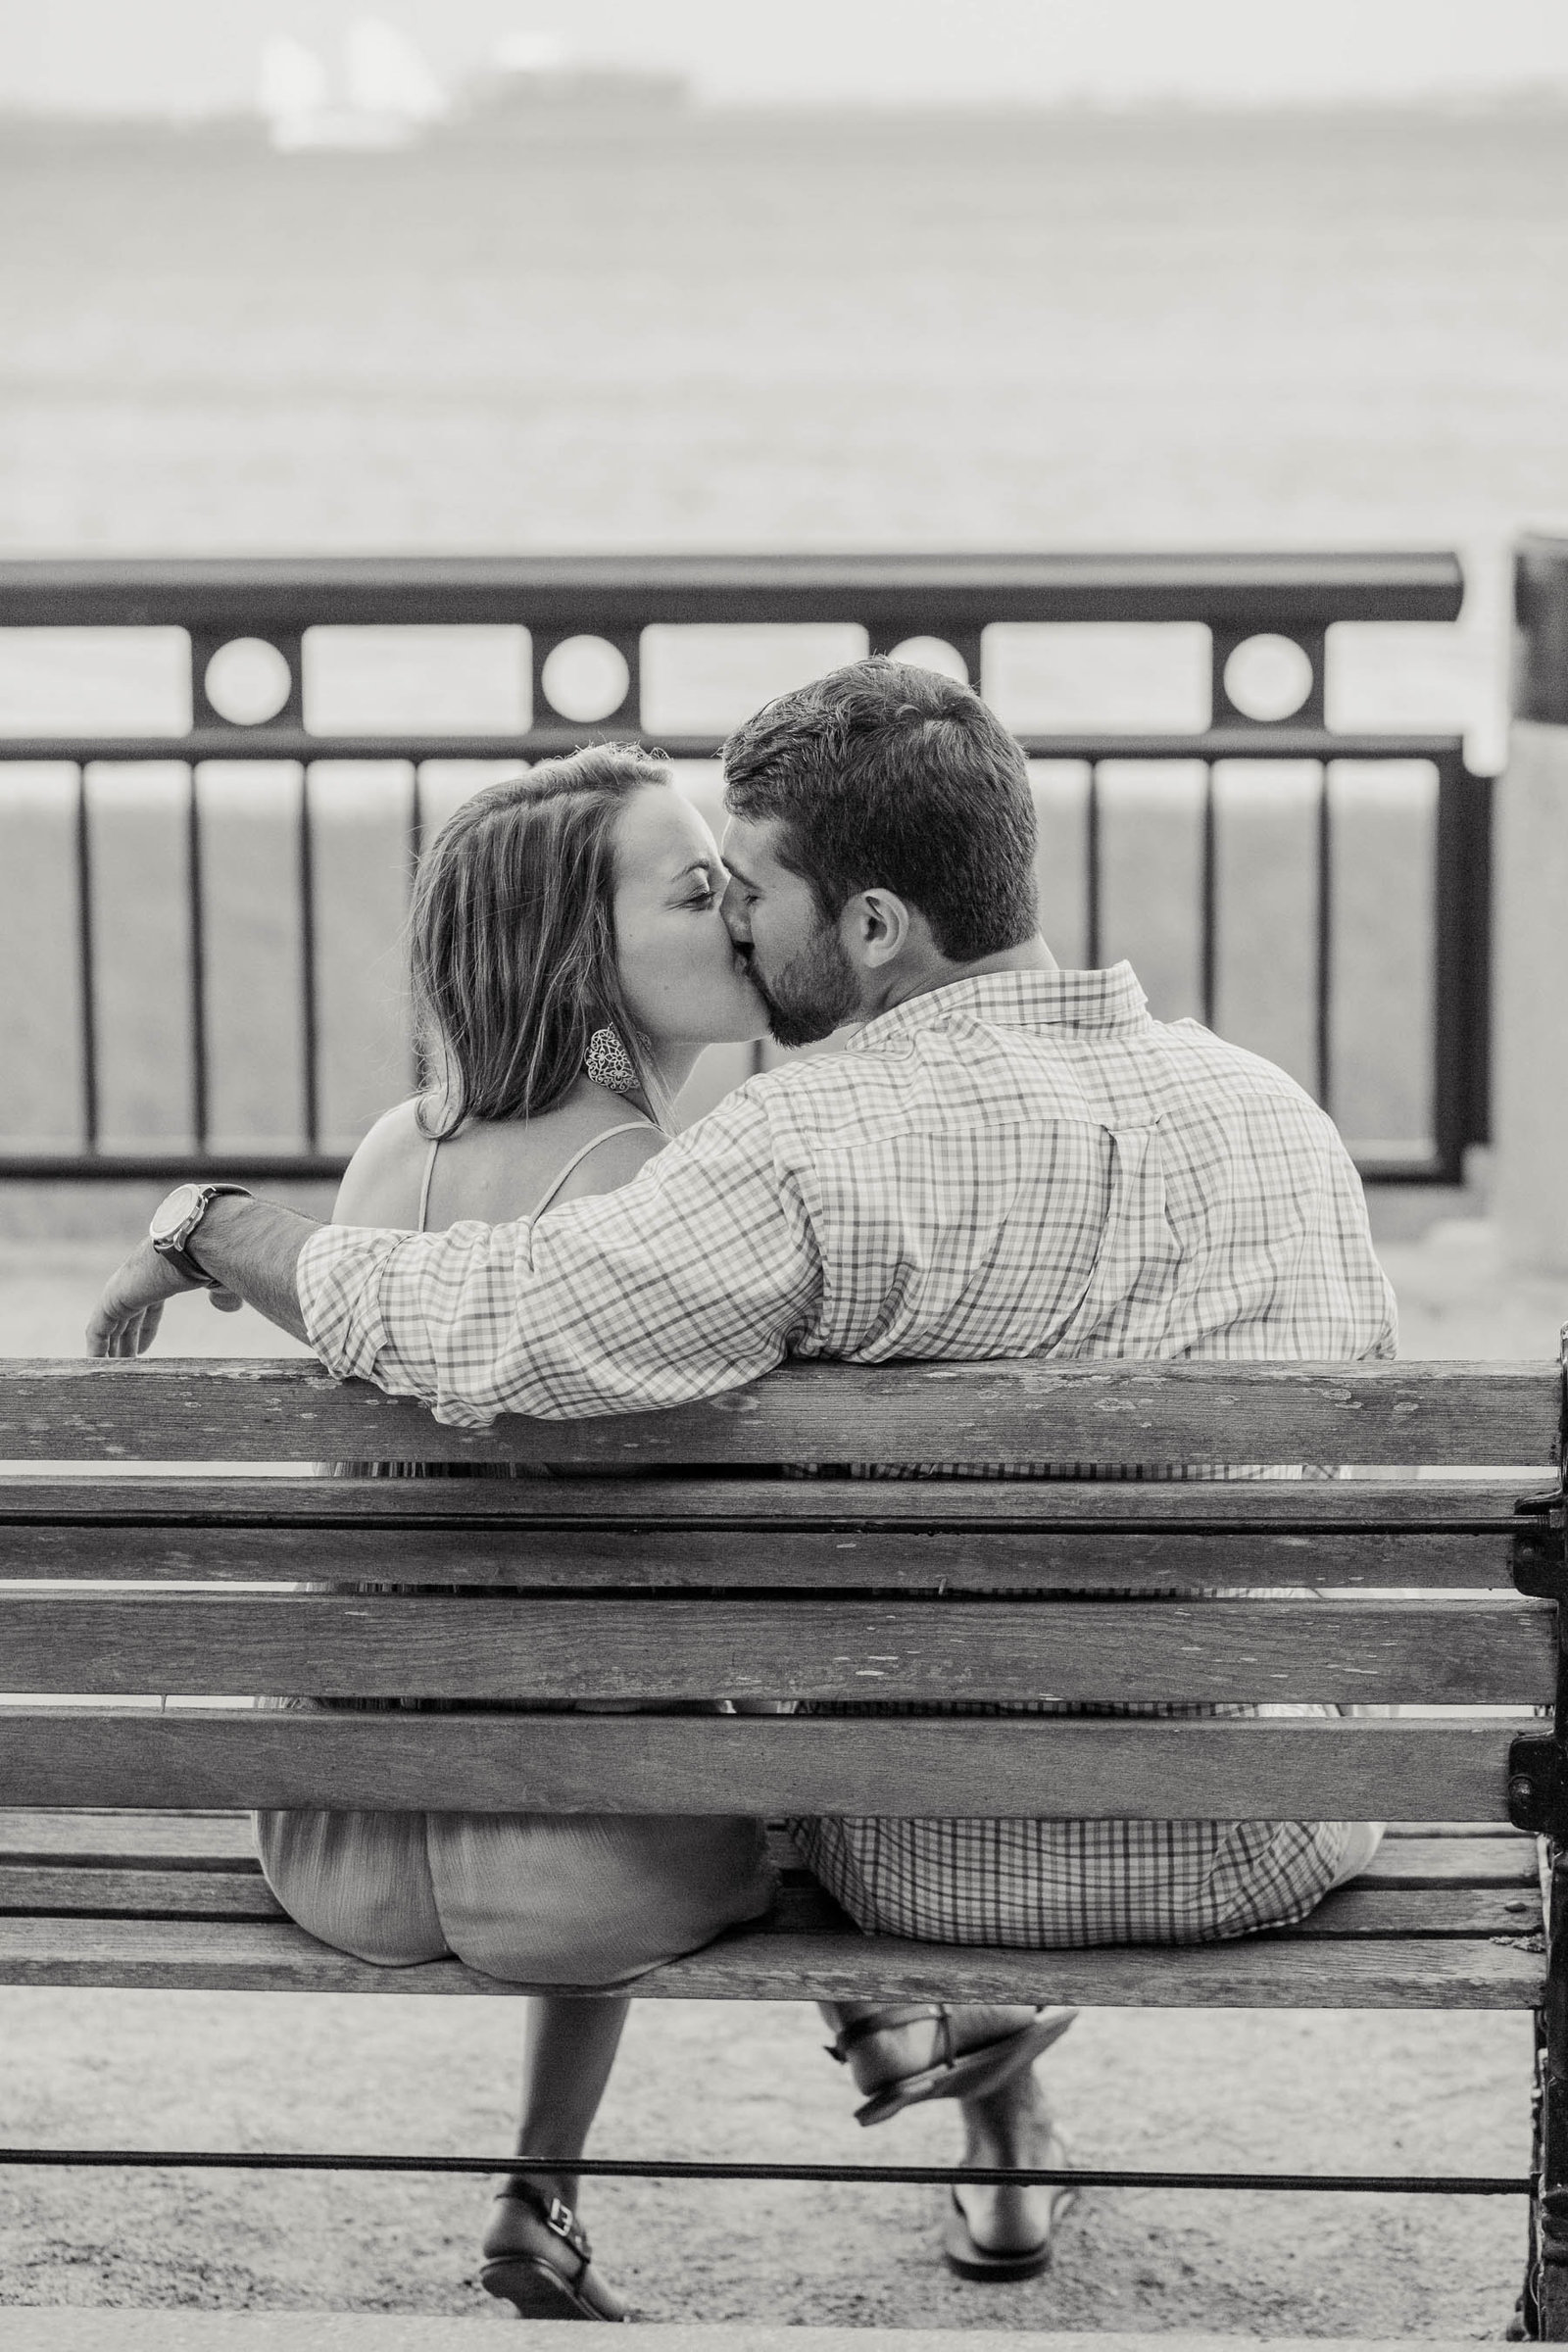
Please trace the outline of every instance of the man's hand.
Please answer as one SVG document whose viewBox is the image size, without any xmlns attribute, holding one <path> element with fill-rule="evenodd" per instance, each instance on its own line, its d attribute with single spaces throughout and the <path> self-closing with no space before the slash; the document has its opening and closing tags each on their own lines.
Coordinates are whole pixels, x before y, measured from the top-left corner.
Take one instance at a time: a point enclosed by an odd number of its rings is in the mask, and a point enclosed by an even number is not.
<svg viewBox="0 0 1568 2352">
<path fill-rule="evenodd" d="M 165 1301 L 175 1295 L 203 1287 L 187 1280 L 148 1241 L 140 1242 L 112 1277 L 86 1328 L 87 1352 L 92 1356 L 132 1357 L 144 1352 L 158 1333 Z M 212 1304 L 223 1311 L 235 1311 L 243 1301 L 226 1290 L 208 1290 Z"/>
</svg>

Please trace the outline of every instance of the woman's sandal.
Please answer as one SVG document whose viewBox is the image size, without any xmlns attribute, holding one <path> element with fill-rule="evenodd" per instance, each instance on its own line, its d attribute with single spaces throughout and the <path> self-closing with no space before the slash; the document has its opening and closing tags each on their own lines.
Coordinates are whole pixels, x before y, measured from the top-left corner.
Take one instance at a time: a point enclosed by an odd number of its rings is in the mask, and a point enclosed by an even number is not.
<svg viewBox="0 0 1568 2352">
<path fill-rule="evenodd" d="M 1004 2252 L 983 2248 L 975 2238 L 956 2187 L 951 2193 L 950 2206 L 944 2217 L 942 2241 L 944 2259 L 949 2269 L 963 2279 L 1002 2282 L 1037 2277 L 1050 2267 L 1056 2224 L 1076 2199 L 1077 2189 L 1065 2183 L 1053 2188 L 1045 2236 L 1033 2247 Z M 1045 2153 L 1063 2169 L 1070 2161 L 1060 2136 L 1053 2131 Z"/>
<path fill-rule="evenodd" d="M 527 2218 L 526 2242 L 483 2262 L 478 2282 L 493 2296 L 513 2303 L 522 2318 L 624 2323 L 632 2315 L 593 2269 L 589 2239 L 570 2207 L 525 2182 L 497 2191 L 497 2200 L 520 2207 Z"/>
<path fill-rule="evenodd" d="M 960 2053 L 956 2047 L 949 2005 L 936 2004 L 880 2010 L 845 2026 L 826 2049 L 842 2065 L 855 2047 L 875 2034 L 927 2021 L 937 2024 L 940 2053 L 934 2065 L 881 2084 L 856 2112 L 856 2120 L 865 2128 L 884 2122 L 912 2105 L 932 2098 L 961 2098 L 987 2095 L 1026 2066 L 1063 2034 L 1078 2013 L 1072 2008 L 1039 2008 L 1030 2024 Z"/>
</svg>

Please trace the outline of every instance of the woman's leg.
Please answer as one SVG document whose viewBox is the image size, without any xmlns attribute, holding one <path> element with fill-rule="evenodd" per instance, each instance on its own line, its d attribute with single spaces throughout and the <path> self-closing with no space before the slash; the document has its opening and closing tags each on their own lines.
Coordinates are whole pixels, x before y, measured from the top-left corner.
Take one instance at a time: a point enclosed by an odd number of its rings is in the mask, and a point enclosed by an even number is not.
<svg viewBox="0 0 1568 2352">
<path fill-rule="evenodd" d="M 521 2108 L 515 2145 L 519 2164 L 499 2187 L 482 2246 L 487 2259 L 513 2250 L 526 2238 L 525 2210 L 507 2198 L 509 2189 L 527 2184 L 575 2210 L 579 2181 L 571 2161 L 581 2155 L 611 2073 L 631 2002 L 621 1995 L 585 1998 L 553 1994 L 529 1997 L 523 2060 Z"/>
</svg>

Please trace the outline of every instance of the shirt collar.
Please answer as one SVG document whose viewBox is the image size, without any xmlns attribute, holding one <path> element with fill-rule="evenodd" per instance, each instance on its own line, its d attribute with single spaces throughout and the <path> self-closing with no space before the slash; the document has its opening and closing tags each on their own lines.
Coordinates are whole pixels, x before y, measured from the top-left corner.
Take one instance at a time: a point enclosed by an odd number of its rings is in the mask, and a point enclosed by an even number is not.
<svg viewBox="0 0 1568 2352">
<path fill-rule="evenodd" d="M 971 1022 L 1006 1028 L 1128 1033 L 1149 1025 L 1147 999 L 1130 964 L 1124 960 L 1102 970 L 999 971 L 958 980 L 909 999 L 866 1023 L 845 1041 L 848 1050 L 877 1050 L 914 1029 Z"/>
</svg>

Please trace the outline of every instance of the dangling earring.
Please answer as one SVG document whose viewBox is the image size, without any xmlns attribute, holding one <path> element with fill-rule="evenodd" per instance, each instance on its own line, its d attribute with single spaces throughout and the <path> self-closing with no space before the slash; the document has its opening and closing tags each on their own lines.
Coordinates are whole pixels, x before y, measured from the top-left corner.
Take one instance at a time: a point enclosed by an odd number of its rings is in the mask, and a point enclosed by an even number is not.
<svg viewBox="0 0 1568 2352">
<path fill-rule="evenodd" d="M 586 1076 L 592 1081 L 619 1095 L 629 1097 L 641 1092 L 641 1080 L 619 1034 L 613 1026 L 606 1025 L 596 1030 L 589 1039 L 584 1065 Z"/>
</svg>

